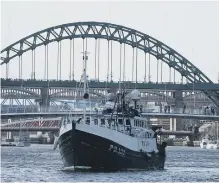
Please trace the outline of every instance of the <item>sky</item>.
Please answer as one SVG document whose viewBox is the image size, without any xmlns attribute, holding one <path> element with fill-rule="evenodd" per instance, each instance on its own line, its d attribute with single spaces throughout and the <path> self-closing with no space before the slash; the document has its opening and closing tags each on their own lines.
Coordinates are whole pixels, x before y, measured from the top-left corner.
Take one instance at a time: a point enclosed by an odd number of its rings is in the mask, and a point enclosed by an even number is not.
<svg viewBox="0 0 219 183">
<path fill-rule="evenodd" d="M 9 2 L 3 1 L 1 5 L 1 50 L 7 46 L 31 34 L 49 27 L 67 23 L 85 21 L 95 21 L 108 22 L 129 27 L 135 29 L 151 36 L 161 41 L 181 54 L 189 60 L 214 82 L 218 82 L 219 64 L 219 2 L 163 2 L 156 1 L 152 2 L 146 1 L 67 1 L 21 1 Z M 106 80 L 107 74 L 107 40 L 101 40 L 100 55 L 100 76 L 101 80 Z M 62 46 L 62 79 L 69 79 L 69 41 L 65 40 Z M 49 78 L 55 80 L 56 76 L 57 45 L 51 44 L 49 47 Z M 43 79 L 44 75 L 44 47 L 36 49 L 36 67 L 37 79 Z M 79 79 L 82 72 L 82 63 L 81 59 L 82 41 L 78 39 L 75 42 L 76 47 L 75 52 L 77 63 L 75 67 L 75 77 Z M 118 43 L 113 43 L 113 78 L 119 78 L 119 61 L 120 55 Z M 94 78 L 94 40 L 90 39 L 88 45 L 88 51 L 90 52 L 88 64 L 88 74 L 90 78 Z M 23 78 L 30 78 L 31 72 L 31 52 L 29 51 L 23 55 Z M 127 59 L 125 79 L 132 79 L 130 66 L 132 61 L 132 49 L 127 46 L 125 59 Z M 144 76 L 144 56 L 143 52 L 138 51 L 138 80 L 143 80 Z M 10 61 L 9 68 L 9 78 L 18 78 L 18 57 Z M 156 58 L 152 59 L 151 73 L 153 82 L 157 80 L 156 67 Z M 164 74 L 163 78 L 167 81 L 169 77 L 168 68 L 164 66 Z M 1 68 L 1 77 L 5 77 L 5 64 Z M 180 76 L 176 75 L 177 81 L 180 81 Z M 148 72 L 146 76 L 148 80 Z"/>
</svg>

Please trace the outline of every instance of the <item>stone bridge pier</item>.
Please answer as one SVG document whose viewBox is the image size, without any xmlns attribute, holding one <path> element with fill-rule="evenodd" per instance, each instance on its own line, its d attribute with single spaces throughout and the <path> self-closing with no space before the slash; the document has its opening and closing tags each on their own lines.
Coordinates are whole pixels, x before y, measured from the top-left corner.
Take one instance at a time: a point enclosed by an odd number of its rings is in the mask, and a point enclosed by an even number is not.
<svg viewBox="0 0 219 183">
<path fill-rule="evenodd" d="M 176 109 L 182 108 L 180 109 L 182 109 L 184 105 L 183 101 L 183 97 L 182 92 L 181 90 L 177 90 L 173 92 L 173 97 L 175 101 L 174 102 L 172 105 L 172 110 L 174 111 Z M 175 131 L 180 131 L 183 127 L 183 120 L 178 118 L 179 119 L 174 118 L 170 118 L 170 130 Z"/>
<path fill-rule="evenodd" d="M 49 89 L 48 87 L 45 87 L 41 88 L 41 99 L 34 100 L 36 101 L 34 102 L 38 102 L 40 107 L 40 112 L 46 112 L 50 105 L 50 100 Z"/>
</svg>

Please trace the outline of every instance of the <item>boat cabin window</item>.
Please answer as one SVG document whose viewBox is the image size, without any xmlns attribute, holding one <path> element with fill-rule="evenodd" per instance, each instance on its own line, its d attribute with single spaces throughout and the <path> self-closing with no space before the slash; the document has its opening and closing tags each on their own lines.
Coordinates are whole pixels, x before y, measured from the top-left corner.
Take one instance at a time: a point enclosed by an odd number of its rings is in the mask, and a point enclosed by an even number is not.
<svg viewBox="0 0 219 183">
<path fill-rule="evenodd" d="M 105 125 L 105 119 L 102 118 L 101 121 L 101 125 Z"/>
<path fill-rule="evenodd" d="M 148 139 L 149 138 L 153 137 L 152 136 L 151 133 L 147 132 Z"/>
<path fill-rule="evenodd" d="M 98 119 L 94 119 L 94 124 L 97 125 L 98 123 Z"/>
<path fill-rule="evenodd" d="M 130 120 L 128 119 L 126 119 L 126 125 L 131 125 L 130 122 Z"/>
<path fill-rule="evenodd" d="M 134 120 L 134 126 L 144 128 L 148 127 L 147 126 L 147 125 L 146 121 L 144 121 Z"/>
<path fill-rule="evenodd" d="M 108 124 L 110 127 L 111 121 L 110 117 L 109 119 L 107 119 Z"/>
<path fill-rule="evenodd" d="M 114 127 L 115 125 L 115 121 L 117 120 L 113 119 L 112 118 L 111 123 Z"/>
<path fill-rule="evenodd" d="M 90 122 L 90 118 L 88 116 L 86 119 L 86 123 L 89 124 Z"/>
<path fill-rule="evenodd" d="M 143 132 L 140 136 L 143 138 L 152 138 L 152 134 L 149 132 Z"/>
<path fill-rule="evenodd" d="M 119 125 L 123 125 L 123 119 L 118 119 L 118 123 Z"/>
</svg>

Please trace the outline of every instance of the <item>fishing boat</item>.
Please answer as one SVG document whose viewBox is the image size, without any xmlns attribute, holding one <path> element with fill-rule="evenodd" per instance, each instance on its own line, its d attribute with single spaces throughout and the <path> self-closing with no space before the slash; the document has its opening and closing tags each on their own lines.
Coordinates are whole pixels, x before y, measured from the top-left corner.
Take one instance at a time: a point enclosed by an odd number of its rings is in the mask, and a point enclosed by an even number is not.
<svg viewBox="0 0 219 183">
<path fill-rule="evenodd" d="M 96 111 L 96 114 L 90 114 L 84 108 L 84 112 L 82 116 L 74 116 L 70 114 L 62 119 L 59 135 L 54 144 L 54 150 L 59 145 L 60 154 L 65 168 L 83 169 L 87 168 L 95 170 L 113 170 L 136 169 L 164 169 L 166 154 L 165 150 L 167 144 L 164 142 L 159 146 L 157 142 L 157 136 L 160 132 L 161 127 L 155 127 L 151 125 L 148 118 L 142 117 L 137 107 L 137 103 L 140 99 L 140 93 L 138 90 L 134 90 L 129 94 L 120 88 L 116 94 L 110 93 L 107 96 L 106 103 L 102 111 Z M 86 50 L 83 55 L 84 67 L 83 75 L 84 93 L 83 97 L 85 101 L 89 99 L 89 94 L 87 84 L 86 63 L 88 59 Z M 134 107 L 125 99 L 129 95 L 134 103 Z"/>
</svg>

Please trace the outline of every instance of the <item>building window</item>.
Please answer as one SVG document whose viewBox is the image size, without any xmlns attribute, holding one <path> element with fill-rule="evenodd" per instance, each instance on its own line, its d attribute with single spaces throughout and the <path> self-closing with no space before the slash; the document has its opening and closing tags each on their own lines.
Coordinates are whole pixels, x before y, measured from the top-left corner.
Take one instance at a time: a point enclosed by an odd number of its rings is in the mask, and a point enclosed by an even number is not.
<svg viewBox="0 0 219 183">
<path fill-rule="evenodd" d="M 89 116 L 86 120 L 86 123 L 89 124 L 90 124 L 90 120 Z"/>
<path fill-rule="evenodd" d="M 98 123 L 98 119 L 94 119 L 94 124 L 97 125 Z"/>
<path fill-rule="evenodd" d="M 105 125 L 105 119 L 101 119 L 101 125 Z"/>
</svg>

